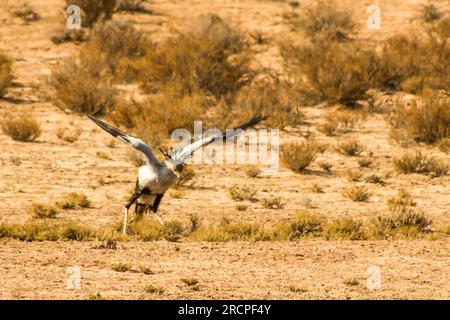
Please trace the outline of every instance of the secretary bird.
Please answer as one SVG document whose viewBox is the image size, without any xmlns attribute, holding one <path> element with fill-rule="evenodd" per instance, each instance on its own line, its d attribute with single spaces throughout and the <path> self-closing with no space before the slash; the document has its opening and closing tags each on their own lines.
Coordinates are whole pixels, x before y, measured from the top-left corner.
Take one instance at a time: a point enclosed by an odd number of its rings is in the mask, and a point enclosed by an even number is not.
<svg viewBox="0 0 450 320">
<path fill-rule="evenodd" d="M 147 212 L 151 210 L 155 215 L 156 219 L 163 225 L 161 217 L 157 214 L 157 210 L 164 195 L 167 190 L 176 183 L 185 165 L 185 161 L 191 157 L 195 151 L 220 139 L 224 140 L 235 137 L 243 133 L 247 129 L 266 119 L 267 117 L 255 116 L 247 122 L 231 130 L 227 130 L 226 132 L 202 138 L 191 144 L 180 146 L 172 150 L 170 154 L 164 153 L 165 159 L 161 162 L 155 157 L 150 147 L 143 141 L 136 137 L 128 135 L 91 115 L 87 116 L 103 129 L 118 139 L 130 145 L 144 154 L 146 158 L 147 163 L 138 169 L 138 176 L 134 193 L 124 207 L 124 216 L 123 233 L 126 234 L 129 208 L 135 203 L 135 210 L 136 218 L 141 218 Z"/>
</svg>

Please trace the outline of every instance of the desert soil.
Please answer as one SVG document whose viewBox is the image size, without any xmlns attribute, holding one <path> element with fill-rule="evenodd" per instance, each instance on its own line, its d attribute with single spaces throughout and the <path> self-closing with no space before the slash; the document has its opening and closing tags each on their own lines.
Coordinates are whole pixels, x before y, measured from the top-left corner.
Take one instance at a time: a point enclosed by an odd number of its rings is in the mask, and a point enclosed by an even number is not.
<svg viewBox="0 0 450 320">
<path fill-rule="evenodd" d="M 0 298 L 53 299 L 84 299 L 97 292 L 104 298 L 118 299 L 237 298 L 289 299 L 308 298 L 344 299 L 367 298 L 450 298 L 450 243 L 447 237 L 437 240 L 428 239 L 395 241 L 332 241 L 312 240 L 285 242 L 242 242 L 206 243 L 183 240 L 179 243 L 161 242 L 123 242 L 119 250 L 97 249 L 95 242 L 23 242 L 0 239 Z M 64 0 L 28 1 L 41 16 L 39 21 L 27 23 L 11 15 L 11 11 L 22 4 L 9 0 L 0 4 L 0 49 L 15 59 L 14 86 L 0 103 L 0 112 L 32 112 L 43 125 L 43 135 L 34 143 L 16 142 L 0 132 L 0 222 L 26 222 L 29 218 L 28 209 L 33 202 L 49 203 L 69 192 L 84 192 L 92 201 L 92 208 L 62 211 L 58 219 L 71 219 L 90 226 L 106 226 L 121 219 L 122 206 L 134 187 L 136 168 L 130 161 L 130 150 L 118 140 L 113 149 L 107 146 L 110 138 L 89 120 L 76 115 L 63 113 L 51 103 L 51 91 L 46 81 L 53 67 L 80 49 L 74 44 L 54 45 L 49 38 L 64 22 Z M 316 130 L 328 109 L 320 107 L 302 109 L 306 124 L 281 132 L 281 142 L 299 139 L 307 132 L 332 145 L 343 139 L 356 138 L 372 152 L 376 160 L 371 169 L 363 169 L 364 175 L 377 174 L 385 178 L 387 185 L 369 185 L 373 195 L 367 203 L 355 203 L 341 196 L 342 189 L 351 185 L 344 176 L 347 169 L 359 167 L 356 159 L 343 156 L 329 150 L 321 155 L 306 174 L 296 174 L 283 167 L 273 177 L 247 178 L 243 166 L 207 165 L 197 166 L 195 186 L 184 191 L 181 198 L 166 196 L 161 204 L 161 213 L 166 220 L 177 219 L 187 224 L 191 214 L 199 215 L 205 224 L 216 223 L 225 216 L 237 221 L 254 222 L 269 227 L 289 218 L 299 209 L 307 209 L 330 218 L 353 217 L 366 221 L 375 214 L 386 212 L 386 200 L 403 188 L 412 194 L 417 204 L 433 220 L 432 229 L 439 230 L 450 224 L 450 180 L 448 175 L 436 178 L 420 174 L 404 175 L 395 173 L 391 160 L 405 150 L 389 141 L 388 126 L 382 114 L 372 114 L 350 132 L 340 137 L 327 137 Z M 162 39 L 174 29 L 180 29 L 198 15 L 213 12 L 231 20 L 245 30 L 261 32 L 270 39 L 269 44 L 255 45 L 258 64 L 278 69 L 281 61 L 276 45 L 278 39 L 291 36 L 289 27 L 281 16 L 292 9 L 282 1 L 234 1 L 153 1 L 148 5 L 160 15 L 120 14 L 116 18 L 134 21 L 139 28 L 153 34 L 156 39 Z M 352 7 L 359 25 L 359 37 L 381 41 L 392 34 L 412 32 L 418 26 L 414 17 L 422 1 L 396 1 L 378 1 L 382 9 L 382 29 L 377 31 L 365 29 L 367 1 L 346 1 Z M 245 211 L 237 211 L 226 189 L 233 184 L 246 184 L 256 187 L 260 199 L 275 195 L 280 196 L 286 205 L 282 210 L 264 209 L 259 202 L 246 204 L 250 207 Z M 367 268 L 372 265 L 380 265 L 382 284 L 381 290 L 369 291 L 366 286 Z M 81 290 L 66 290 L 67 266 L 78 265 L 81 269 Z M 55 136 L 59 127 L 81 128 L 82 134 L 75 143 L 63 142 Z M 131 263 L 132 269 L 124 273 L 113 271 L 111 265 L 118 262 Z M 449 157 L 434 147 L 419 146 L 415 148 L 445 159 Z M 186 276 L 199 279 L 199 286 L 195 291 L 180 280 Z M 166 289 L 162 294 L 143 292 L 146 285 L 154 285 Z M 333 164 L 332 174 L 326 174 L 318 165 L 322 160 Z M 381 108 L 396 101 L 383 96 L 377 102 Z M 325 193 L 313 193 L 310 189 L 313 183 L 320 185 Z M 139 271 L 139 265 L 148 267 L 155 273 L 146 275 Z M 98 152 L 110 154 L 110 160 L 98 156 Z M 439 7 L 449 6 L 443 1 L 437 1 Z M 346 280 L 357 279 L 354 285 L 349 285 Z"/>
</svg>

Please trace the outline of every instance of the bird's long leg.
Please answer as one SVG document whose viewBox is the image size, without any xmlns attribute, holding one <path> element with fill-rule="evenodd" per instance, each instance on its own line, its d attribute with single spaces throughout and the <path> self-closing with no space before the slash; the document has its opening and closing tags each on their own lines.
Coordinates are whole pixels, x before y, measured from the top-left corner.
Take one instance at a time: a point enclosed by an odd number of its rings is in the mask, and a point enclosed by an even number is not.
<svg viewBox="0 0 450 320">
<path fill-rule="evenodd" d="M 142 192 L 142 190 L 139 185 L 137 180 L 136 185 L 136 187 L 134 192 L 127 204 L 125 205 L 124 214 L 124 222 L 123 233 L 126 234 L 127 226 L 128 215 L 128 211 L 132 204 L 141 196 Z"/>
<path fill-rule="evenodd" d="M 165 194 L 158 194 L 156 197 L 152 207 L 152 211 L 154 212 L 156 218 L 161 225 L 164 224 L 164 223 L 162 219 L 157 213 L 158 208 L 161 201 L 164 195 Z"/>
<path fill-rule="evenodd" d="M 125 205 L 124 210 L 124 217 L 123 230 L 123 234 L 126 234 L 127 226 L 128 210 L 128 209 Z"/>
</svg>

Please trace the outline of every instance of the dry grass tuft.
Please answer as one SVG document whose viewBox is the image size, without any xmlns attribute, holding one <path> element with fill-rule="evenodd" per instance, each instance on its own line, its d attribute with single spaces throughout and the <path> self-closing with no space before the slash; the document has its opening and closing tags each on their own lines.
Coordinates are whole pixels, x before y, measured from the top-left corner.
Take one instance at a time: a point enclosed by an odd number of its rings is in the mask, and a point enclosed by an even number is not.
<svg viewBox="0 0 450 320">
<path fill-rule="evenodd" d="M 138 61 L 130 63 L 130 67 L 139 70 L 139 79 L 144 89 L 148 92 L 157 92 L 166 89 L 170 82 L 170 90 L 175 94 L 192 94 L 200 90 L 204 93 L 218 98 L 223 97 L 231 101 L 238 90 L 249 82 L 252 77 L 250 66 L 251 57 L 248 50 L 248 45 L 244 36 L 241 32 L 216 15 L 209 15 L 201 17 L 197 22 L 196 26 L 168 40 L 153 50 L 149 50 L 143 58 Z"/>
<path fill-rule="evenodd" d="M 50 86 L 54 89 L 54 93 L 52 97 L 53 102 L 57 107 L 66 112 L 68 111 L 81 113 L 96 114 L 103 114 L 109 111 L 115 106 L 116 102 L 117 90 L 113 87 L 111 78 L 102 61 L 103 57 L 100 55 L 88 57 L 82 54 L 79 59 L 69 59 L 54 69 L 49 81 Z"/>
<path fill-rule="evenodd" d="M 77 128 L 59 127 L 57 129 L 57 137 L 62 140 L 71 143 L 73 143 L 78 140 L 82 132 L 81 128 Z"/>
<path fill-rule="evenodd" d="M 262 200 L 262 206 L 267 209 L 282 209 L 286 206 L 285 205 L 282 201 L 281 197 L 279 197 L 271 196 L 271 197 L 263 199 Z"/>
<path fill-rule="evenodd" d="M 18 17 L 29 23 L 30 22 L 38 21 L 41 17 L 39 14 L 27 5 L 24 6 L 16 9 L 12 11 L 12 14 L 16 17 Z"/>
<path fill-rule="evenodd" d="M 260 176 L 261 172 L 261 167 L 258 165 L 247 165 L 245 169 L 245 173 L 246 173 L 248 177 L 255 178 Z"/>
<path fill-rule="evenodd" d="M 39 219 L 56 218 L 57 214 L 58 214 L 58 210 L 55 206 L 51 205 L 42 204 L 34 203 L 31 208 L 31 214 L 33 218 Z"/>
<path fill-rule="evenodd" d="M 342 192 L 343 196 L 352 200 L 356 202 L 365 202 L 369 200 L 371 195 L 367 187 L 363 186 L 353 186 L 348 188 L 347 188 Z"/>
<path fill-rule="evenodd" d="M 303 8 L 301 14 L 290 21 L 294 28 L 303 31 L 306 36 L 310 37 L 314 41 L 342 41 L 348 39 L 349 34 L 353 31 L 356 25 L 352 17 L 352 12 L 347 8 L 340 7 L 337 1 L 327 1 L 321 0 L 312 5 Z"/>
<path fill-rule="evenodd" d="M 18 141 L 29 142 L 36 140 L 41 134 L 41 125 L 32 114 L 28 113 L 24 113 L 20 114 L 7 114 L 1 121 L 1 127 L 4 134 L 9 136 L 13 139 Z"/>
<path fill-rule="evenodd" d="M 152 285 L 148 285 L 144 287 L 144 292 L 149 293 L 163 294 L 165 291 L 165 289 L 164 288 Z"/>
<path fill-rule="evenodd" d="M 432 174 L 434 176 L 440 176 L 444 175 L 448 172 L 449 168 L 448 163 L 444 160 L 440 160 L 432 156 L 428 156 L 424 155 L 420 152 L 416 152 L 414 153 L 406 153 L 394 159 L 393 163 L 396 170 L 401 173 L 405 174 L 416 173 Z"/>
<path fill-rule="evenodd" d="M 254 187 L 250 186 L 244 186 L 234 185 L 228 188 L 228 189 L 230 197 L 235 201 L 244 201 L 246 200 L 254 202 L 258 200 L 255 197 L 257 193 L 257 191 Z"/>
<path fill-rule="evenodd" d="M 359 105 L 358 101 L 367 98 L 366 91 L 373 86 L 374 76 L 377 69 L 377 59 L 373 51 L 356 42 L 348 43 L 324 42 L 318 42 L 302 47 L 297 47 L 289 44 L 282 46 L 282 53 L 287 64 L 293 71 L 293 75 L 295 82 L 295 86 L 302 95 L 313 104 L 324 101 L 330 104 L 339 104 L 350 107 L 355 107 Z M 324 128 L 325 133 L 332 134 L 333 129 L 331 128 Z"/>
<path fill-rule="evenodd" d="M 116 9 L 117 11 L 134 12 L 150 14 L 154 13 L 152 12 L 154 11 L 150 9 L 145 7 L 145 0 L 118 0 Z"/>
<path fill-rule="evenodd" d="M 352 182 L 356 182 L 360 181 L 363 175 L 362 171 L 358 169 L 347 169 L 345 173 L 347 179 Z"/>
<path fill-rule="evenodd" d="M 4 96 L 8 87 L 10 87 L 14 78 L 12 74 L 12 67 L 13 63 L 12 59 L 2 53 L 0 53 L 0 97 Z"/>
<path fill-rule="evenodd" d="M 281 156 L 282 160 L 287 167 L 294 171 L 299 172 L 303 172 L 307 167 L 311 165 L 316 158 L 320 151 L 319 145 L 314 141 L 309 140 L 300 143 L 296 142 L 285 144 L 281 146 Z"/>
<path fill-rule="evenodd" d="M 326 227 L 324 231 L 324 235 L 327 240 L 365 240 L 367 237 L 363 229 L 363 225 L 361 221 L 355 220 L 352 218 L 341 218 L 343 219 L 338 219 L 334 221 Z"/>
<path fill-rule="evenodd" d="M 442 139 L 450 138 L 450 99 L 440 97 L 436 94 L 425 97 L 422 101 L 409 105 L 402 103 L 398 104 L 388 120 L 395 131 L 401 129 L 405 133 L 406 137 L 417 142 L 435 143 Z"/>
<path fill-rule="evenodd" d="M 323 227 L 322 225 L 323 221 L 322 217 L 310 213 L 306 211 L 298 211 L 294 217 L 288 222 L 280 224 L 277 229 L 277 237 L 281 240 L 293 240 L 306 237 L 316 237 L 322 235 Z"/>
<path fill-rule="evenodd" d="M 89 208 L 91 204 L 91 202 L 87 196 L 85 195 L 86 194 L 73 192 L 68 194 L 63 199 L 56 202 L 56 205 L 62 209 L 66 209 L 85 208 Z"/>
<path fill-rule="evenodd" d="M 440 19 L 443 15 L 444 14 L 440 11 L 438 9 L 434 4 L 430 3 L 421 6 L 419 14 L 419 19 L 420 19 L 426 23 L 430 23 Z"/>
<path fill-rule="evenodd" d="M 337 152 L 343 155 L 350 156 L 358 156 L 365 150 L 364 146 L 359 143 L 356 139 L 351 139 L 340 142 L 335 149 Z"/>
<path fill-rule="evenodd" d="M 111 266 L 112 271 L 113 270 L 119 272 L 126 272 L 131 270 L 131 264 L 127 263 L 116 263 Z"/>
</svg>

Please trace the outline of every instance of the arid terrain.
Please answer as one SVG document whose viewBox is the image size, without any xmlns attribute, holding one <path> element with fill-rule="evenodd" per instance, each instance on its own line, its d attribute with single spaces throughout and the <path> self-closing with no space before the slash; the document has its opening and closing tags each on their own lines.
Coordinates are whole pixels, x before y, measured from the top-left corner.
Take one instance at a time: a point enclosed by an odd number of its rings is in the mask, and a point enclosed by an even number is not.
<svg viewBox="0 0 450 320">
<path fill-rule="evenodd" d="M 110 249 L 101 239 L 88 240 L 26 241 L 0 235 L 0 299 L 7 299 L 312 299 L 450 299 L 450 176 L 418 173 L 403 174 L 394 169 L 393 160 L 405 152 L 419 150 L 449 164 L 450 156 L 433 144 L 413 143 L 405 147 L 393 142 L 390 136 L 390 127 L 384 112 L 368 112 L 347 131 L 338 135 L 327 136 L 320 129 L 332 107 L 318 104 L 301 106 L 302 122 L 296 126 L 288 126 L 280 131 L 280 143 L 299 141 L 310 135 L 326 146 L 304 173 L 294 172 L 280 162 L 280 170 L 275 175 L 251 177 L 245 165 L 189 165 L 196 171 L 193 185 L 170 191 L 161 202 L 160 214 L 167 221 L 176 220 L 189 227 L 193 216 L 199 218 L 203 227 L 217 225 L 225 218 L 235 223 L 253 223 L 264 229 L 271 229 L 295 216 L 300 210 L 319 215 L 328 221 L 351 218 L 368 226 L 374 216 L 388 212 L 388 199 L 396 196 L 400 190 L 406 190 L 415 202 L 414 206 L 432 221 L 427 231 L 418 236 L 381 239 L 352 240 L 321 237 L 308 237 L 290 240 L 254 240 L 208 241 L 188 236 L 174 240 L 143 241 L 136 238 L 119 239 Z M 74 221 L 89 228 L 106 228 L 121 221 L 124 204 L 134 189 L 137 167 L 130 159 L 130 147 L 110 137 L 85 116 L 64 112 L 52 102 L 52 90 L 48 80 L 54 67 L 77 53 L 82 45 L 71 42 L 56 45 L 50 38 L 65 22 L 65 0 L 28 1 L 29 6 L 40 15 L 40 20 L 27 22 L 11 13 L 25 4 L 8 0 L 0 3 L 0 50 L 14 60 L 12 85 L 0 100 L 0 115 L 30 113 L 41 123 L 42 134 L 33 142 L 16 141 L 0 131 L 0 224 L 25 224 L 31 220 L 30 209 L 34 203 L 50 204 L 73 192 L 84 194 L 90 199 L 90 206 L 59 211 L 55 221 Z M 154 13 L 116 13 L 113 19 L 127 20 L 157 41 L 162 41 L 175 30 L 181 30 L 201 14 L 216 13 L 250 34 L 261 33 L 266 40 L 252 45 L 256 68 L 282 69 L 282 59 L 277 42 L 296 37 L 284 16 L 297 10 L 283 1 L 176 1 L 145 1 Z M 391 35 L 413 33 L 421 27 L 415 16 L 425 1 L 374 1 L 381 6 L 382 27 L 378 30 L 368 30 L 366 26 L 368 1 L 355 0 L 342 2 L 352 8 L 358 37 L 381 43 Z M 376 92 L 373 104 L 380 110 L 388 110 L 401 101 L 415 100 L 414 94 Z M 360 157 L 350 157 L 336 152 L 333 147 L 345 140 L 356 139 L 365 149 Z M 230 197 L 229 188 L 234 185 L 247 186 L 255 190 L 256 201 L 237 202 Z M 371 193 L 368 201 L 353 201 L 343 195 L 343 190 L 354 185 L 365 185 Z M 381 288 L 370 290 L 366 287 L 367 269 L 375 264 L 381 271 Z M 67 289 L 67 267 L 80 266 L 81 286 L 78 290 Z M 57 136 L 62 127 L 80 131 L 76 141 L 69 142 Z M 282 203 L 281 208 L 271 209 L 264 205 L 264 200 L 277 196 Z M 121 95 L 134 95 L 137 85 L 118 86 Z M 450 10 L 448 1 L 435 1 L 436 6 L 443 10 Z M 371 183 L 366 180 L 371 174 L 380 177 L 384 183 Z M 349 170 L 358 171 L 361 176 L 349 181 Z M 371 158 L 371 165 L 363 166 L 357 162 L 362 158 Z M 328 173 L 320 164 L 325 162 L 332 166 Z M 115 267 L 120 264 L 127 266 L 124 271 Z M 238 208 L 237 204 L 245 204 L 246 208 Z M 154 220 L 149 214 L 145 219 Z"/>
</svg>

